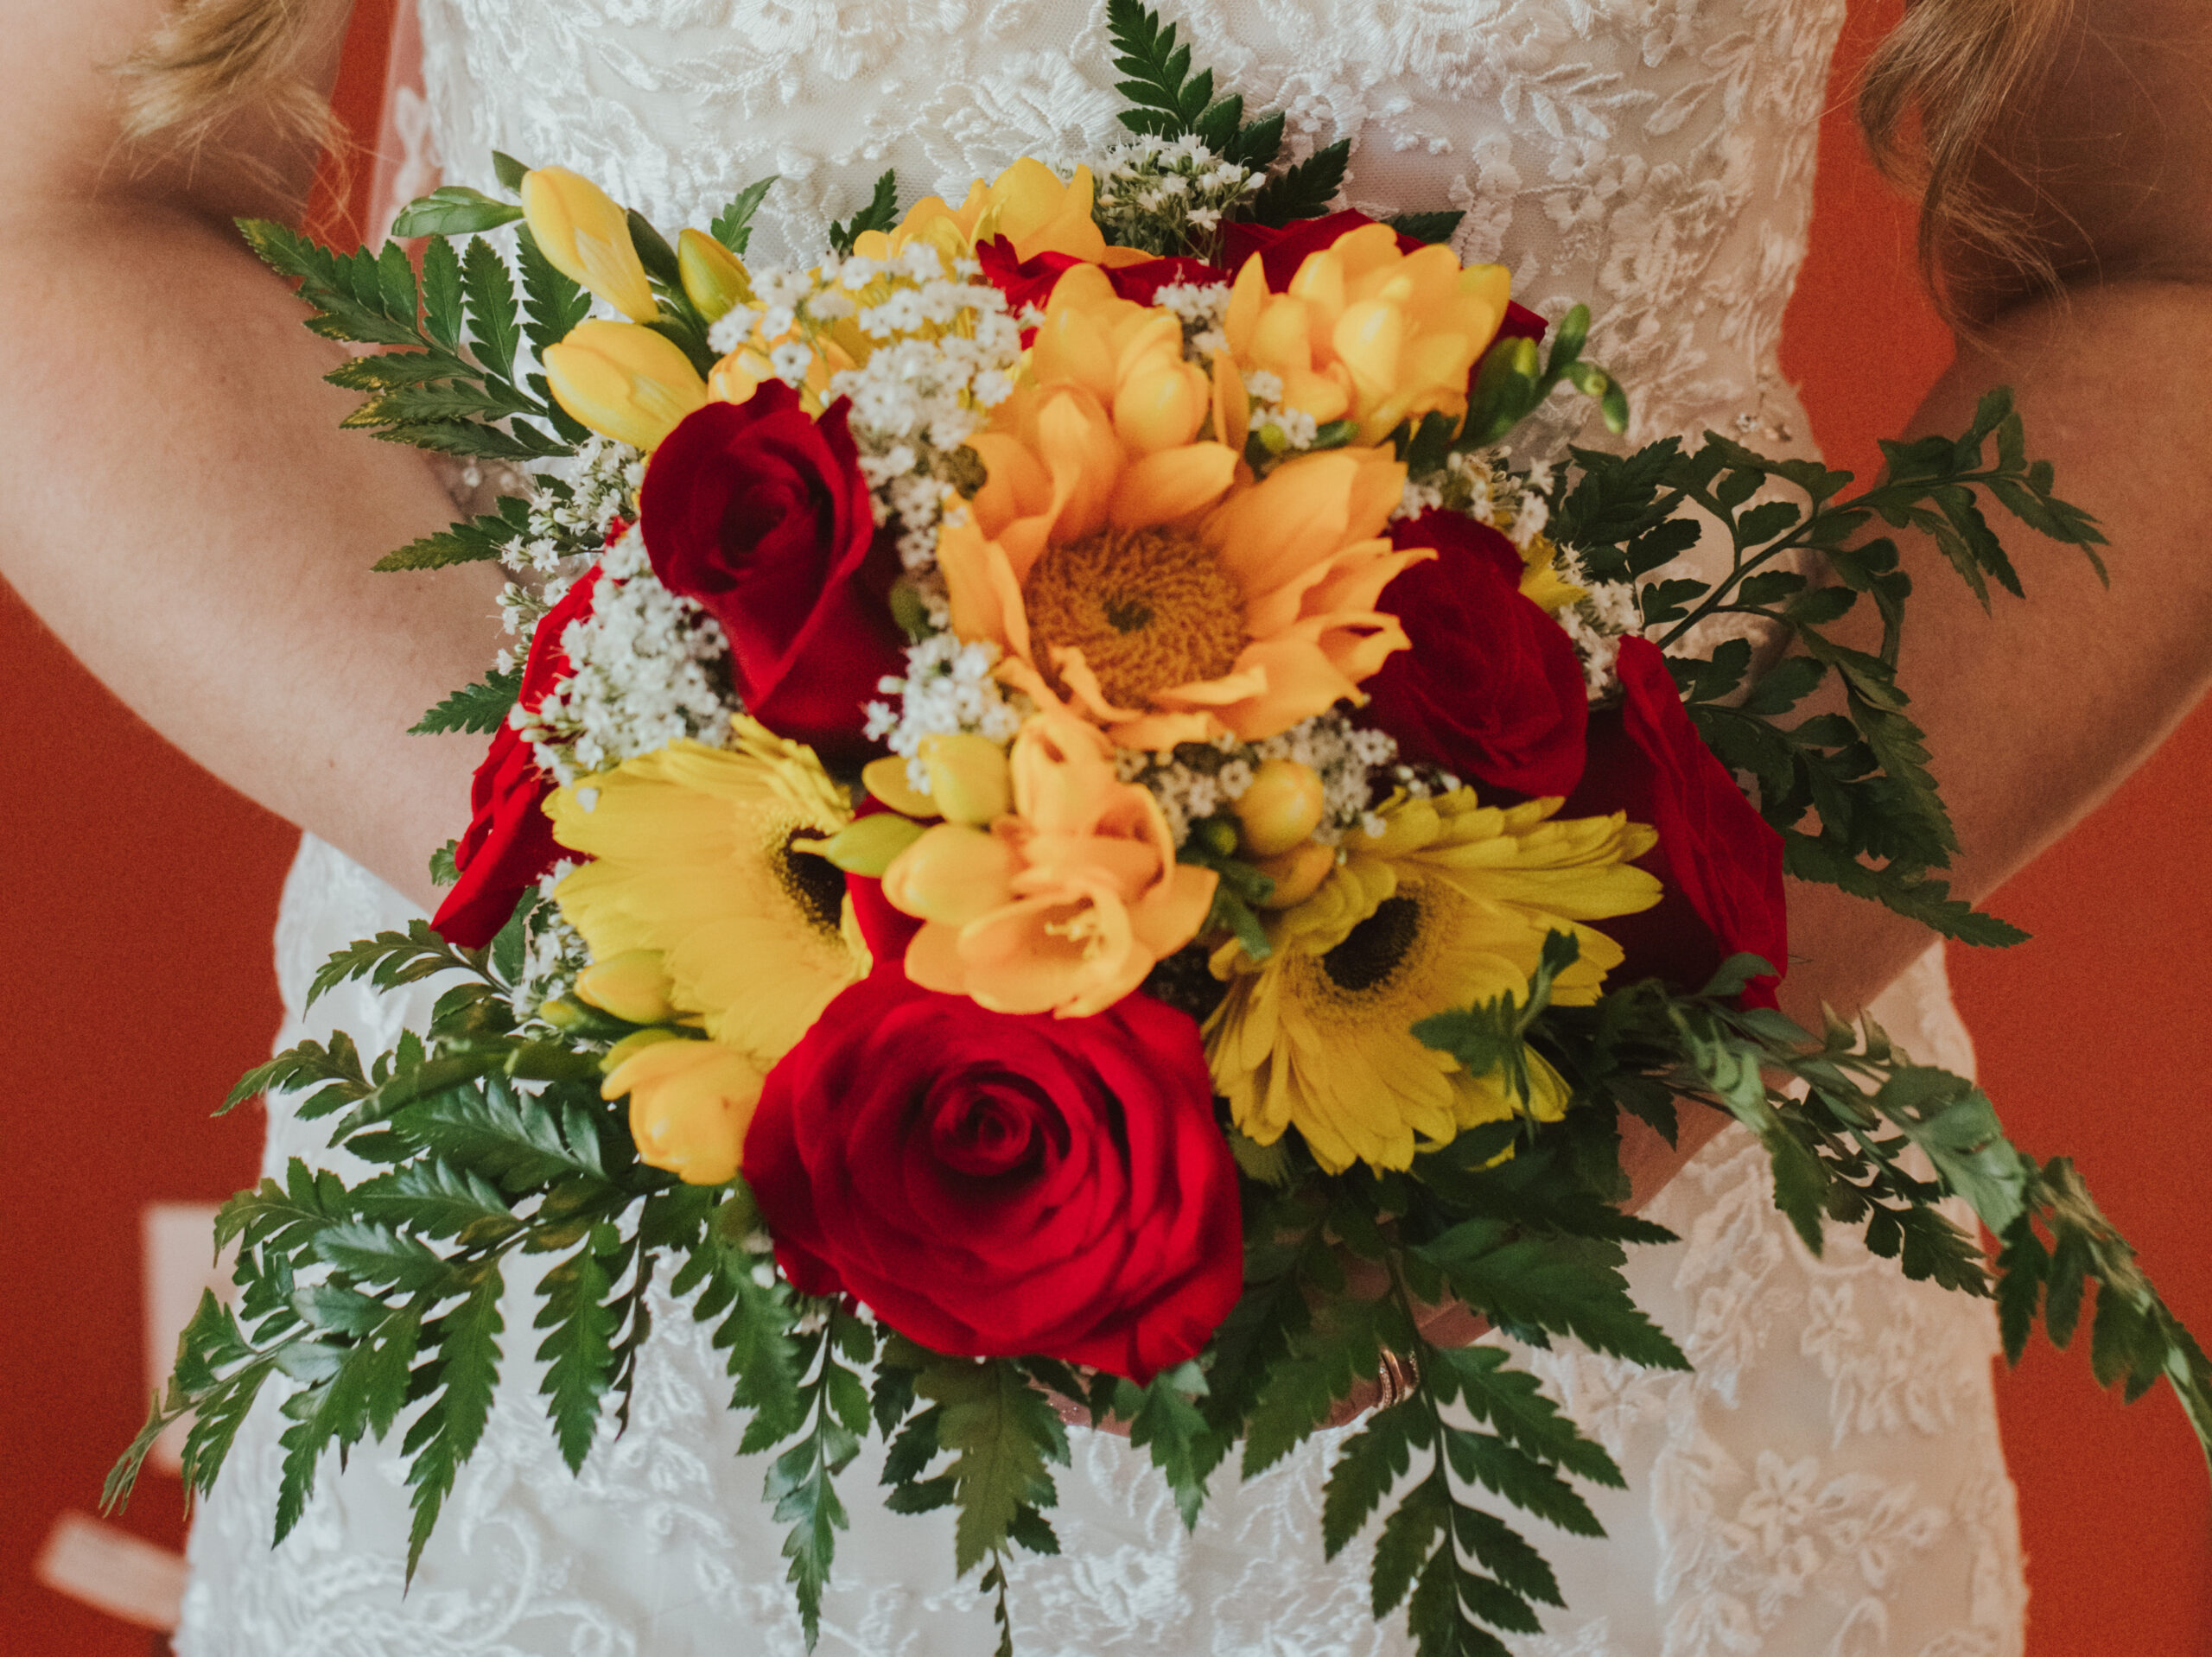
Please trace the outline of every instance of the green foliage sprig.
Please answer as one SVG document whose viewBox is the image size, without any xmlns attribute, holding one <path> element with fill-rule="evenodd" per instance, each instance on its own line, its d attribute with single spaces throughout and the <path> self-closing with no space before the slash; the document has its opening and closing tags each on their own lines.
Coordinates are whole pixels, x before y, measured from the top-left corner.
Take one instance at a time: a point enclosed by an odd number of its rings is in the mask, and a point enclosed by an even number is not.
<svg viewBox="0 0 2212 1657">
<path fill-rule="evenodd" d="M 517 378 L 516 353 L 526 332 L 538 350 L 563 337 L 585 313 L 588 297 L 538 255 L 525 230 L 521 235 L 526 300 L 519 306 L 507 264 L 481 236 L 473 237 L 461 254 L 444 234 L 432 235 L 423 246 L 420 279 L 400 244 L 342 256 L 271 221 L 248 219 L 239 226 L 250 245 L 275 270 L 298 282 L 300 296 L 313 308 L 306 327 L 327 338 L 395 348 L 353 358 L 325 377 L 334 384 L 366 395 L 344 423 L 391 441 L 459 455 L 518 462 L 570 454 L 584 434 L 553 402 L 541 375 Z"/>
<path fill-rule="evenodd" d="M 1631 581 L 1656 570 L 1698 540 L 1692 505 L 1719 522 L 1731 538 L 1731 568 L 1716 582 L 1675 576 L 1643 587 L 1642 622 L 1667 648 L 1710 617 L 1740 616 L 1770 626 L 1797 648 L 1757 673 L 1751 643 L 1731 639 L 1704 658 L 1669 659 L 1701 737 L 1722 762 L 1758 779 L 1760 810 L 1783 836 L 1789 873 L 1874 899 L 1949 936 L 1975 944 L 2011 944 L 2025 934 L 1953 897 L 1940 874 L 1959 848 L 1897 672 L 1905 601 L 1912 587 L 1891 538 L 1857 539 L 1875 523 L 1929 532 L 1986 607 L 1991 581 L 2018 595 L 2018 579 L 1976 502 L 1985 497 L 2049 537 L 2081 549 L 2102 575 L 2101 535 L 2088 513 L 2056 497 L 2050 463 L 2028 461 L 2021 422 L 2007 389 L 1987 394 L 1961 436 L 1884 446 L 1891 467 L 1882 484 L 1845 498 L 1852 476 L 1808 460 L 1769 460 L 1713 432 L 1692 453 L 1671 438 L 1624 457 L 1574 449 L 1580 475 L 1552 519 L 1551 531 L 1598 580 Z M 1882 643 L 1872 653 L 1842 644 L 1833 630 L 1866 597 L 1883 620 Z M 1841 685 L 1846 711 L 1781 721 L 1832 676 Z M 1818 557 L 1836 579 L 1824 585 L 1791 566 Z M 1792 489 L 1804 499 L 1764 498 L 1772 485 Z"/>
</svg>

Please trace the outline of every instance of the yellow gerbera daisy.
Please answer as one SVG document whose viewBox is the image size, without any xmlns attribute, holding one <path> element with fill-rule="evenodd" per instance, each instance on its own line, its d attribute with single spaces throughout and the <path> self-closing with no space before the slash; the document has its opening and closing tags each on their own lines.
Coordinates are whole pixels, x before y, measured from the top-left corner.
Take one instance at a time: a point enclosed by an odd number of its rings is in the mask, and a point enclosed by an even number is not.
<svg viewBox="0 0 2212 1657">
<path fill-rule="evenodd" d="M 1295 1126 L 1323 1168 L 1338 1172 L 1358 1161 L 1396 1170 L 1469 1127 L 1503 1118 L 1520 1107 L 1500 1075 L 1469 1076 L 1451 1056 L 1423 1045 L 1410 1032 L 1421 1019 L 1508 994 L 1524 999 L 1548 931 L 1572 931 L 1580 945 L 1580 957 L 1554 982 L 1553 999 L 1564 1006 L 1591 1003 L 1623 951 L 1586 922 L 1648 909 L 1661 895 L 1656 879 L 1627 865 L 1655 843 L 1653 831 L 1620 816 L 1556 821 L 1557 798 L 1503 809 L 1481 806 L 1471 789 L 1427 800 L 1402 799 L 1384 809 L 1381 836 L 1348 835 L 1343 861 L 1311 899 L 1267 921 L 1273 954 L 1256 962 L 1232 943 L 1216 953 L 1215 973 L 1230 980 L 1229 994 L 1206 1026 L 1212 1074 L 1240 1129 L 1268 1144 Z M 1538 1055 L 1529 1054 L 1533 1110 L 1553 1120 L 1564 1111 L 1568 1089 Z"/>
<path fill-rule="evenodd" d="M 796 1043 L 838 991 L 865 975 L 869 961 L 837 868 L 804 848 L 835 834 L 852 820 L 848 801 L 806 746 L 776 737 L 748 717 L 736 718 L 736 746 L 726 751 L 684 742 L 637 758 L 557 792 L 547 804 L 556 840 L 595 860 L 566 876 L 554 893 L 563 914 L 601 961 L 634 949 L 659 951 L 677 1007 L 700 1015 L 709 1036 L 766 1070 Z"/>
<path fill-rule="evenodd" d="M 1255 484 L 1230 444 L 1197 440 L 1217 403 L 1205 375 L 1180 359 L 1178 320 L 1114 297 L 1102 272 L 1077 267 L 1056 288 L 1032 359 L 1039 383 L 1007 403 L 990 430 L 971 440 L 989 475 L 967 511 L 950 514 L 938 547 L 957 634 L 1001 647 L 1001 677 L 1044 704 L 1070 706 L 1125 747 L 1157 749 L 1226 733 L 1261 740 L 1349 698 L 1407 638 L 1396 619 L 1374 608 L 1384 586 L 1427 551 L 1394 549 L 1384 530 L 1403 492 L 1404 467 L 1385 452 L 1356 448 L 1298 457 Z"/>
</svg>

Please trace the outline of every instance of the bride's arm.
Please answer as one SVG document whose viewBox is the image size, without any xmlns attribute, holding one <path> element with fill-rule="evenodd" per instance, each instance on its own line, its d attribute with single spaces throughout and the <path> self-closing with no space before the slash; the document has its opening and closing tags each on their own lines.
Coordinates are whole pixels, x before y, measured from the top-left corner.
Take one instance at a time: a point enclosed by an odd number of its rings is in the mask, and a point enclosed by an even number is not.
<svg viewBox="0 0 2212 1657">
<path fill-rule="evenodd" d="M 261 803 L 338 845 L 419 900 L 430 899 L 426 856 L 461 826 L 480 739 L 404 734 L 427 705 L 481 673 L 499 641 L 492 582 L 477 566 L 431 576 L 372 574 L 377 556 L 451 520 L 453 507 L 416 453 L 337 429 L 350 398 L 319 381 L 339 350 L 303 330 L 299 303 L 245 249 L 230 221 L 245 214 L 296 220 L 315 157 L 273 122 L 242 120 L 217 133 L 193 162 L 137 168 L 119 140 L 120 81 L 108 70 L 161 19 L 158 0 L 0 0 L 0 105 L 10 112 L 9 143 L 0 150 L 0 571 L 81 660 L 172 743 Z M 308 68 L 333 73 L 348 5 L 324 0 L 329 15 Z"/>
<path fill-rule="evenodd" d="M 2097 514 L 2108 537 L 2111 589 L 2104 591 L 2077 552 L 2006 530 L 2028 600 L 1997 596 L 1987 617 L 1929 542 L 1905 547 L 1915 582 L 1900 668 L 1964 848 L 1951 873 L 1955 894 L 1980 902 L 2101 803 L 2181 720 L 2212 682 L 2212 22 L 2199 0 L 2097 0 L 2061 50 L 2053 81 L 2012 111 L 1986 186 L 2033 217 L 2067 282 L 2059 295 L 1998 297 L 1916 415 L 1911 435 L 1964 430 L 1982 391 L 2002 384 L 2016 387 L 2033 452 L 2055 462 L 2061 493 Z M 1854 1013 L 1929 946 L 1930 934 L 1877 906 L 1824 887 L 1791 884 L 1792 968 L 1781 990 L 1785 1011 L 1817 1030 L 1822 1001 Z M 1653 1194 L 1725 1121 L 1715 1112 L 1691 1112 L 1677 1148 L 1631 1123 L 1638 1193 Z"/>
</svg>

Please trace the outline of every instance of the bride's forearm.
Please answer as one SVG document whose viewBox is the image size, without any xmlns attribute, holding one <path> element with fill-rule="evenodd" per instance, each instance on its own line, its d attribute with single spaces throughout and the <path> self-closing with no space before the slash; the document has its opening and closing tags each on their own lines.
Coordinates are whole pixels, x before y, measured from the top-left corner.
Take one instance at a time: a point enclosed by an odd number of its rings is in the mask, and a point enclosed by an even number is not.
<svg viewBox="0 0 2212 1657">
<path fill-rule="evenodd" d="M 2212 376 L 2212 286 L 2149 281 L 2113 283 L 2014 311 L 1961 353 L 1918 411 L 1910 435 L 1964 430 L 1982 393 L 2000 384 L 2015 388 L 2033 454 L 2054 462 L 2059 494 L 2095 513 L 2108 539 L 2109 592 L 2079 553 L 1999 521 L 2027 598 L 1994 593 L 1987 616 L 1929 540 L 1899 536 L 1914 581 L 1899 668 L 1962 848 L 1948 875 L 1955 895 L 1980 903 L 2101 802 L 2183 718 L 2212 682 L 2212 411 L 2202 392 Z M 1855 1015 L 1934 942 L 1926 929 L 1833 887 L 1788 883 L 1792 964 L 1780 993 L 1785 1013 L 1817 1030 L 1823 1003 Z M 1631 1121 L 1624 1129 L 1638 1203 L 1648 1201 L 1728 1120 L 1714 1110 L 1688 1110 L 1675 1146 Z"/>
<path fill-rule="evenodd" d="M 0 473 L 13 506 L 0 528 L 0 571 L 86 664 L 162 734 L 243 793 L 338 845 L 419 900 L 428 900 L 427 854 L 462 826 L 478 739 L 406 735 L 424 708 L 482 671 L 499 641 L 493 581 L 480 566 L 427 576 L 374 574 L 369 567 L 382 553 L 450 521 L 454 509 L 419 454 L 337 429 L 350 399 L 319 381 L 338 351 L 301 328 L 301 308 L 224 225 L 178 206 L 124 197 L 69 203 L 67 212 L 0 209 Z"/>
</svg>

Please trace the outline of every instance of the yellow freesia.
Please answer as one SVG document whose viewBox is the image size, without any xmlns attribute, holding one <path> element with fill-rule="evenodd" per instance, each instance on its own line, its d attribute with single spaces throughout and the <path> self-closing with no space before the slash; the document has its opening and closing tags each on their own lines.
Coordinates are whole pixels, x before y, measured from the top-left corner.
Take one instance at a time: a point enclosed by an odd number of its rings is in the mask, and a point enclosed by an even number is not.
<svg viewBox="0 0 2212 1657">
<path fill-rule="evenodd" d="M 753 296 L 748 272 L 735 256 L 712 237 L 688 227 L 679 234 L 677 250 L 680 281 L 686 295 L 709 324 L 717 321 L 740 302 L 749 302 Z"/>
<path fill-rule="evenodd" d="M 550 263 L 592 294 L 611 304 L 637 323 L 657 319 L 660 310 L 637 251 L 624 210 L 589 181 L 569 169 L 556 167 L 531 170 L 522 178 L 520 193 L 525 219 L 535 242 Z"/>
<path fill-rule="evenodd" d="M 592 429 L 648 452 L 657 448 L 683 419 L 708 401 L 708 387 L 682 349 L 658 332 L 642 326 L 605 320 L 585 321 L 543 356 L 548 380 L 556 399 L 572 417 Z"/>
<path fill-rule="evenodd" d="M 1324 423 L 1348 417 L 1358 422 L 1358 442 L 1377 444 L 1401 423 L 1433 411 L 1464 415 L 1470 376 L 1506 314 L 1510 276 L 1503 265 L 1462 266 L 1446 247 L 1428 246 L 1409 254 L 1399 252 L 1394 231 L 1380 224 L 1363 226 L 1306 258 L 1285 294 L 1270 293 L 1260 259 L 1249 260 L 1234 284 L 1224 328 L 1230 352 L 1243 369 L 1265 371 L 1282 381 L 1282 402 Z"/>
<path fill-rule="evenodd" d="M 1256 962 L 1233 942 L 1217 950 L 1212 966 L 1230 991 L 1205 1028 L 1215 1080 L 1240 1130 L 1266 1144 L 1295 1127 L 1323 1168 L 1406 1168 L 1417 1151 L 1446 1144 L 1459 1131 L 1523 1108 L 1499 1073 L 1477 1076 L 1411 1035 L 1411 1025 L 1433 1014 L 1510 995 L 1525 1000 L 1548 932 L 1572 932 L 1581 954 L 1554 981 L 1552 999 L 1562 1005 L 1589 1005 L 1623 952 L 1589 922 L 1648 909 L 1661 895 L 1656 879 L 1628 865 L 1654 844 L 1652 830 L 1615 816 L 1559 821 L 1557 798 L 1493 809 L 1465 788 L 1431 800 L 1399 799 L 1383 809 L 1382 835 L 1347 835 L 1340 860 L 1306 901 L 1264 919 L 1273 953 Z M 1555 1120 L 1567 1103 L 1567 1088 L 1537 1054 L 1527 1053 L 1535 1116 Z"/>
<path fill-rule="evenodd" d="M 742 1055 L 719 1042 L 674 1039 L 657 1042 L 637 1050 L 603 1080 L 602 1096 L 609 1101 L 629 1096 L 628 1123 L 641 1161 L 694 1184 L 720 1184 L 734 1178 L 740 1165 L 745 1133 L 762 1089 L 764 1074 Z"/>
<path fill-rule="evenodd" d="M 1046 712 L 1029 720 L 1015 740 L 1009 764 L 1012 810 L 984 828 L 956 821 L 931 827 L 884 873 L 883 894 L 894 906 L 926 922 L 910 945 L 905 962 L 908 978 L 923 987 L 969 996 L 993 1011 L 1075 1017 L 1101 1013 L 1137 987 L 1157 962 L 1193 939 L 1211 908 L 1217 876 L 1179 862 L 1160 804 L 1147 790 L 1116 779 L 1111 746 L 1099 730 L 1067 713 Z"/>
<path fill-rule="evenodd" d="M 1025 261 L 1045 252 L 1065 254 L 1091 263 L 1114 265 L 1140 262 L 1153 257 L 1143 251 L 1108 246 L 1092 216 L 1096 181 L 1087 167 L 1078 167 L 1067 182 L 1042 163 L 1025 156 L 988 183 L 977 179 L 957 210 L 936 195 L 918 200 L 892 232 L 867 232 L 855 239 L 855 254 L 885 260 L 918 243 L 937 247 L 950 270 L 954 262 L 972 257 L 976 246 L 1003 236 L 1013 244 L 1017 258 Z"/>
</svg>

